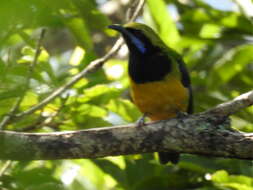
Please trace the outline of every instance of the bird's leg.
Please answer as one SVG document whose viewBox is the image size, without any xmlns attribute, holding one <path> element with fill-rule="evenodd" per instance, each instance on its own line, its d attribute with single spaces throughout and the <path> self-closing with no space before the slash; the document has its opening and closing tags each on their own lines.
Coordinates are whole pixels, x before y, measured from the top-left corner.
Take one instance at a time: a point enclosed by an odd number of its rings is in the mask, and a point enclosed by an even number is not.
<svg viewBox="0 0 253 190">
<path fill-rule="evenodd" d="M 188 116 L 188 113 L 180 111 L 178 111 L 176 115 L 177 120 L 178 118 L 179 123 L 184 124 L 184 120 L 182 120 Z"/>
<path fill-rule="evenodd" d="M 181 119 L 183 119 L 188 116 L 188 113 L 180 111 L 178 111 L 176 115 L 176 118 Z"/>
<path fill-rule="evenodd" d="M 147 116 L 147 113 L 144 113 L 137 121 L 137 126 L 141 127 L 145 125 L 145 120 Z"/>
</svg>

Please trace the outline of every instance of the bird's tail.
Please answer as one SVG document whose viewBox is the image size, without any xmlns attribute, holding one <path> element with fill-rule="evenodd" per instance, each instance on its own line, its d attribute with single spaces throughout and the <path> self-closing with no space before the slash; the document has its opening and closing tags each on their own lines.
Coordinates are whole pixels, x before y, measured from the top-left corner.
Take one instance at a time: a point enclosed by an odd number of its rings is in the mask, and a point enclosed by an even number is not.
<svg viewBox="0 0 253 190">
<path fill-rule="evenodd" d="M 166 163 L 170 162 L 174 164 L 177 164 L 178 163 L 180 158 L 180 154 L 177 152 L 158 152 L 159 160 L 160 163 L 163 164 L 168 164 Z"/>
</svg>

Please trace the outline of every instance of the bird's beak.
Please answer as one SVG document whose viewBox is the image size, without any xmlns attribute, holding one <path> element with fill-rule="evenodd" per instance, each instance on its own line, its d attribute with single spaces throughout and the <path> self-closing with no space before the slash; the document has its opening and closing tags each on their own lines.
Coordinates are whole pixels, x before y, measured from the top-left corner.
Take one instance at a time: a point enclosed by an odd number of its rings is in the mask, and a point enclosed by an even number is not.
<svg viewBox="0 0 253 190">
<path fill-rule="evenodd" d="M 138 52 L 144 53 L 148 50 L 147 49 L 144 43 L 133 34 L 126 29 L 125 27 L 120 25 L 115 24 L 113 25 L 109 25 L 108 28 L 115 30 L 121 33 L 122 34 L 125 41 L 129 48 L 132 48 L 130 47 L 134 46 L 140 51 Z M 133 45 L 128 45 L 131 44 Z"/>
<path fill-rule="evenodd" d="M 123 26 L 116 24 L 112 24 L 114 25 L 109 25 L 108 28 L 115 30 L 123 34 L 129 34 L 129 33 Z"/>
</svg>

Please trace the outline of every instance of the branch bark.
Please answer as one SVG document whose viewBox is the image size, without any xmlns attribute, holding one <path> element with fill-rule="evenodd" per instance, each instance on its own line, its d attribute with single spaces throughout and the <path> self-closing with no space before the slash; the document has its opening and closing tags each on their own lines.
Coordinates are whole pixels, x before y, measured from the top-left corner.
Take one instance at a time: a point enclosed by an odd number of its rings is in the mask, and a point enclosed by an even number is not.
<svg viewBox="0 0 253 190">
<path fill-rule="evenodd" d="M 0 159 L 21 160 L 71 159 L 78 158 L 95 158 L 107 156 L 123 155 L 141 153 L 172 150 L 184 153 L 244 159 L 253 159 L 253 133 L 244 133 L 233 130 L 229 128 L 228 116 L 233 113 L 253 104 L 253 90 L 238 97 L 231 101 L 220 105 L 205 112 L 187 116 L 183 118 L 177 118 L 148 124 L 142 127 L 134 125 L 120 126 L 69 132 L 45 133 L 22 133 L 7 131 L 0 131 Z"/>
</svg>

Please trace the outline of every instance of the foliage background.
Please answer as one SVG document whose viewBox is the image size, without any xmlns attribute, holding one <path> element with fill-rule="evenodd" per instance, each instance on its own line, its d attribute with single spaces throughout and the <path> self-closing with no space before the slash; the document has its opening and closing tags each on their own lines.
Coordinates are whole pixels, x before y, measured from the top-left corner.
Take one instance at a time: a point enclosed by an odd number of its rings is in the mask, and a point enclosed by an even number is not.
<svg viewBox="0 0 253 190">
<path fill-rule="evenodd" d="M 135 1 L 123 0 L 56 0 L 52 1 L 46 0 L 1 0 L 0 7 L 0 121 L 10 114 L 15 106 L 15 113 L 19 113 L 30 108 L 49 95 L 53 90 L 63 85 L 73 76 L 87 66 L 90 61 L 106 53 L 113 44 L 116 33 L 105 28 L 112 23 L 123 23 L 128 7 L 134 5 Z M 244 92 L 252 90 L 253 82 L 253 7 L 251 0 L 233 1 L 225 1 L 211 0 L 207 1 L 195 0 L 148 0 L 138 21 L 145 23 L 154 28 L 164 41 L 183 55 L 191 74 L 195 98 L 195 111 L 199 112 L 231 99 Z M 203 157 L 192 155 L 182 155 L 181 162 L 177 165 L 170 165 L 163 166 L 158 164 L 157 157 L 151 154 L 141 155 L 123 156 L 92 160 L 83 159 L 77 160 L 42 161 L 18 162 L 0 161 L 0 190 L 7 190 L 55 190 L 59 189 L 74 190 L 148 190 L 185 189 L 208 190 L 253 190 L 253 172 L 252 161 Z M 102 127 L 133 122 L 141 115 L 129 99 L 128 92 L 128 83 L 126 71 L 127 48 L 123 47 L 115 57 L 109 61 L 98 71 L 89 75 L 78 82 L 70 89 L 41 109 L 18 120 L 13 119 L 6 125 L 2 126 L 2 130 L 10 130 L 36 132 L 45 132 L 86 129 L 96 127 Z M 253 132 L 253 107 L 240 112 L 232 117 L 232 126 L 240 131 Z M 33 64 L 38 41 L 42 28 L 46 28 L 46 34 L 42 43 L 42 50 L 35 65 Z"/>
</svg>

